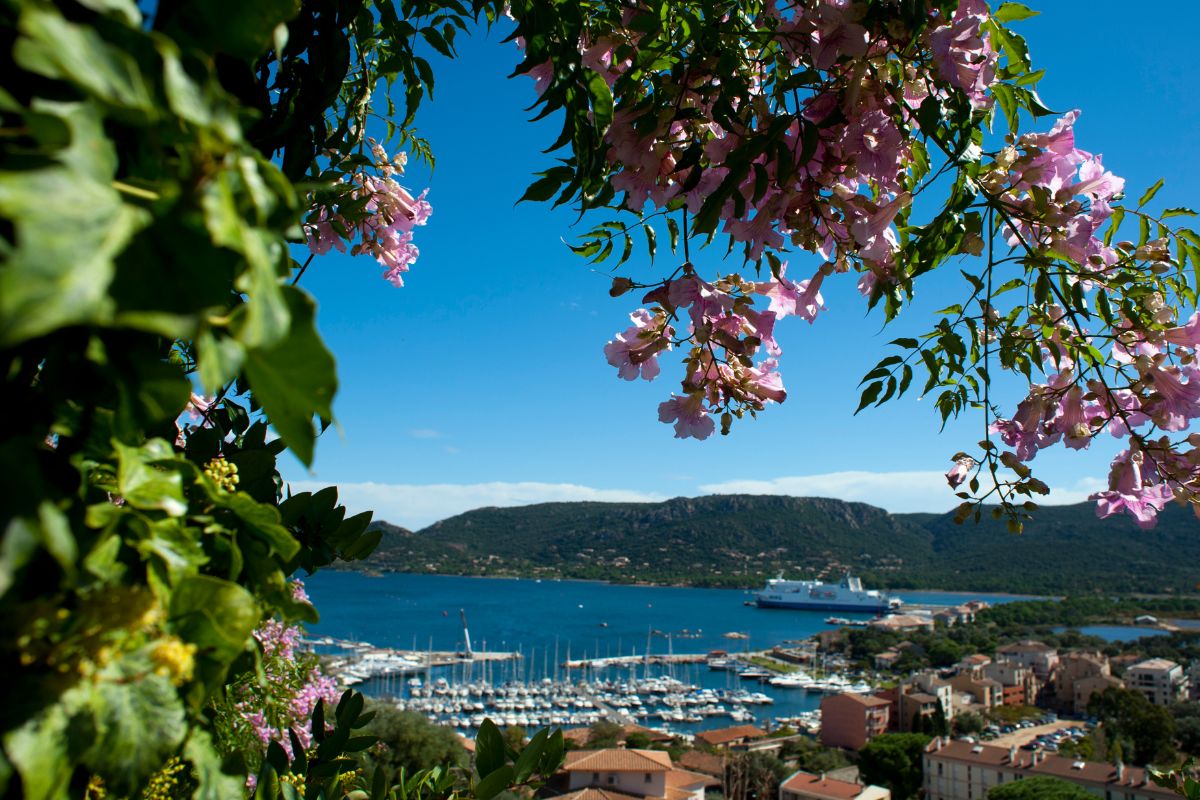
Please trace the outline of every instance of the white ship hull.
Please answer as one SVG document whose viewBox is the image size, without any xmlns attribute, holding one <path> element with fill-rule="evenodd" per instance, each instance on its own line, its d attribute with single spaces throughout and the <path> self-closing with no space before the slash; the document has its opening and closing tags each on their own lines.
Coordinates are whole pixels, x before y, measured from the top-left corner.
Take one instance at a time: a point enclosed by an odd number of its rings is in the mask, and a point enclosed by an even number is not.
<svg viewBox="0 0 1200 800">
<path fill-rule="evenodd" d="M 781 578 L 769 580 L 765 588 L 756 595 L 756 604 L 761 608 L 775 608 L 820 611 L 834 611 L 868 613 L 884 613 L 899 608 L 901 601 L 877 590 L 867 590 L 862 588 L 861 580 L 847 574 L 839 584 L 827 584 L 817 581 L 788 581 Z"/>
</svg>

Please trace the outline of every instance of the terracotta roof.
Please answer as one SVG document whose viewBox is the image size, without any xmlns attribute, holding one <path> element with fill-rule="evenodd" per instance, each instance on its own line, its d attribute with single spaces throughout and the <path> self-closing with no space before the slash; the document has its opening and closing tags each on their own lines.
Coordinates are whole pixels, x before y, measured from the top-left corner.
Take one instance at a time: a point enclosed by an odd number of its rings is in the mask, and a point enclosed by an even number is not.
<svg viewBox="0 0 1200 800">
<path fill-rule="evenodd" d="M 619 792 L 593 787 L 588 787 L 583 789 L 558 796 L 555 800 L 644 800 L 644 798 Z"/>
<path fill-rule="evenodd" d="M 701 787 L 719 785 L 720 781 L 712 776 L 676 768 L 666 774 L 666 786 L 670 789 L 695 789 Z"/>
<path fill-rule="evenodd" d="M 722 756 L 697 750 L 691 750 L 683 754 L 679 760 L 679 764 L 685 768 L 715 776 L 720 776 L 724 775 L 727 759 Z"/>
<path fill-rule="evenodd" d="M 475 742 L 473 739 L 460 735 L 459 736 L 459 744 L 469 753 L 474 754 L 476 750 Z"/>
<path fill-rule="evenodd" d="M 703 731 L 695 735 L 697 739 L 711 745 L 720 745 L 744 739 L 759 739 L 767 736 L 767 732 L 752 725 L 741 725 L 726 728 Z"/>
<path fill-rule="evenodd" d="M 939 702 L 936 696 L 921 692 L 912 692 L 907 695 L 908 698 L 923 704 L 930 704 Z"/>
<path fill-rule="evenodd" d="M 670 757 L 666 752 L 658 751 L 618 749 L 604 749 L 591 751 L 570 751 L 566 755 L 565 771 L 614 772 L 626 771 L 643 772 L 660 772 L 672 769 Z"/>
<path fill-rule="evenodd" d="M 781 789 L 785 791 L 803 792 L 811 796 L 826 798 L 833 800 L 851 800 L 859 795 L 864 787 L 860 784 L 837 780 L 821 775 L 800 771 L 789 778 L 782 784 Z"/>
<path fill-rule="evenodd" d="M 645 734 L 652 742 L 665 742 L 670 741 L 673 737 L 669 734 L 642 726 L 635 724 L 624 725 L 623 734 L 627 738 L 630 734 L 637 733 Z"/>
<path fill-rule="evenodd" d="M 991 658 L 986 655 L 977 653 L 969 656 L 963 659 L 963 663 L 981 665 L 985 665 L 991 662 Z"/>
<path fill-rule="evenodd" d="M 890 705 L 889 700 L 877 696 L 871 695 L 852 693 L 841 693 L 843 694 L 833 695 L 828 699 L 842 698 L 851 700 L 867 707 L 877 707 Z"/>
</svg>

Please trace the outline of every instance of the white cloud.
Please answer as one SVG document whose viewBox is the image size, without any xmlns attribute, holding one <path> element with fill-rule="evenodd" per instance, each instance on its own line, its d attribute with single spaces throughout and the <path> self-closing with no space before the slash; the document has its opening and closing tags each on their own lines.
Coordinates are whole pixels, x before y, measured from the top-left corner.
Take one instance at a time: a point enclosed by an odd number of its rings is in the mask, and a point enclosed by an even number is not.
<svg viewBox="0 0 1200 800">
<path fill-rule="evenodd" d="M 621 502 L 656 502 L 667 499 L 665 495 L 625 489 L 602 489 L 567 483 L 515 482 L 496 482 L 472 484 L 390 484 L 367 482 L 363 483 L 337 483 L 339 498 L 352 513 L 370 510 L 375 512 L 375 518 L 416 530 L 442 519 L 470 510 L 487 506 L 516 506 L 547 502 L 586 501 Z M 330 484 L 317 481 L 295 481 L 290 484 L 294 492 L 319 490 Z"/>
<path fill-rule="evenodd" d="M 807 497 L 824 497 L 866 503 L 897 513 L 920 512 L 944 512 L 952 509 L 961 502 L 950 488 L 943 473 L 934 471 L 897 471 L 891 472 L 845 471 L 803 476 L 790 476 L 764 480 L 735 480 L 700 485 L 700 491 L 709 494 L 768 494 Z M 1039 504 L 1060 505 L 1085 501 L 1090 493 L 1104 489 L 1106 484 L 1102 480 L 1087 478 L 1067 487 L 1053 487 L 1049 497 L 1035 499 Z"/>
</svg>

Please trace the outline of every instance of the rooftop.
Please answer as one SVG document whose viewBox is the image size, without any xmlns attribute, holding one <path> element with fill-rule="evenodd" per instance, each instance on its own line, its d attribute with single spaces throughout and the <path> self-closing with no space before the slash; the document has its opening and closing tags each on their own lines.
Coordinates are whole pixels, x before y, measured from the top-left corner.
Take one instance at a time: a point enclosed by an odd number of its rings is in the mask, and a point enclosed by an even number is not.
<svg viewBox="0 0 1200 800">
<path fill-rule="evenodd" d="M 714 746 L 747 739 L 758 739 L 767 737 L 767 732 L 752 725 L 740 725 L 726 728 L 703 731 L 695 735 L 696 739 Z"/>
<path fill-rule="evenodd" d="M 566 754 L 565 772 L 619 772 L 623 771 L 644 772 L 664 772 L 673 768 L 670 757 L 666 752 L 658 751 L 622 749 L 604 749 L 591 751 L 571 751 Z"/>
<path fill-rule="evenodd" d="M 1179 668 L 1179 665 L 1173 661 L 1161 658 L 1153 658 L 1135 664 L 1128 668 L 1131 670 L 1166 671 Z"/>
<path fill-rule="evenodd" d="M 845 799 L 851 800 L 859 795 L 864 787 L 859 784 L 829 778 L 823 774 L 819 775 L 802 771 L 799 771 L 786 780 L 781 786 L 783 791 L 804 792 L 810 795 L 837 800 Z"/>
<path fill-rule="evenodd" d="M 844 699 L 854 701 L 862 705 L 870 708 L 890 705 L 889 700 L 873 695 L 850 693 L 842 693 L 825 699 Z"/>
</svg>

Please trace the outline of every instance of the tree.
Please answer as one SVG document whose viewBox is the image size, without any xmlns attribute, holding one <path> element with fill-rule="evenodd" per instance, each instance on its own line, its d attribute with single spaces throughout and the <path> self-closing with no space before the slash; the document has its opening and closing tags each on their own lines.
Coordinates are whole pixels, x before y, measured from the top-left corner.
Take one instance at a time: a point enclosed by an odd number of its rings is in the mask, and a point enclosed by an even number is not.
<svg viewBox="0 0 1200 800">
<path fill-rule="evenodd" d="M 723 795 L 730 800 L 772 800 L 778 796 L 780 782 L 787 777 L 789 771 L 785 764 L 773 755 L 759 751 L 730 753 L 726 774 Z"/>
<path fill-rule="evenodd" d="M 631 749 L 649 749 L 652 743 L 649 735 L 641 731 L 634 731 L 625 736 L 625 747 Z"/>
<path fill-rule="evenodd" d="M 1174 721 L 1176 734 L 1181 750 L 1194 756 L 1200 756 L 1200 702 L 1191 701 L 1174 705 L 1169 709 Z"/>
<path fill-rule="evenodd" d="M 955 733 L 961 735 L 968 735 L 981 733 L 984 729 L 985 725 L 985 721 L 981 715 L 975 712 L 964 712 L 955 716 L 953 723 L 953 728 Z"/>
<path fill-rule="evenodd" d="M 918 797 L 923 783 L 923 761 L 924 749 L 930 740 L 929 736 L 918 733 L 884 734 L 873 739 L 860 750 L 858 762 L 861 780 L 865 783 L 889 787 L 895 800 L 905 800 Z"/>
<path fill-rule="evenodd" d="M 1025 779 L 1004 784 L 992 788 L 987 795 L 988 800 L 1091 800 L 1094 796 L 1082 787 L 1064 780 L 1048 776 L 1032 776 Z"/>
<path fill-rule="evenodd" d="M 624 730 L 621 725 L 605 721 L 599 721 L 589 727 L 588 748 L 597 749 L 616 747 L 623 736 Z"/>
<path fill-rule="evenodd" d="M 1088 713 L 1100 720 L 1110 760 L 1113 749 L 1120 743 L 1122 756 L 1137 764 L 1166 763 L 1174 760 L 1175 722 L 1167 709 L 1153 704 L 1140 693 L 1115 687 L 1111 687 L 1092 697 L 1088 706 Z"/>
<path fill-rule="evenodd" d="M 467 752 L 452 729 L 430 723 L 424 716 L 415 712 L 398 710 L 390 703 L 371 701 L 367 710 L 376 714 L 363 732 L 376 737 L 379 741 L 361 756 L 360 761 L 368 770 L 382 767 L 390 780 L 394 780 L 402 768 L 409 774 L 436 766 L 466 766 Z"/>
</svg>

